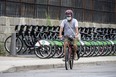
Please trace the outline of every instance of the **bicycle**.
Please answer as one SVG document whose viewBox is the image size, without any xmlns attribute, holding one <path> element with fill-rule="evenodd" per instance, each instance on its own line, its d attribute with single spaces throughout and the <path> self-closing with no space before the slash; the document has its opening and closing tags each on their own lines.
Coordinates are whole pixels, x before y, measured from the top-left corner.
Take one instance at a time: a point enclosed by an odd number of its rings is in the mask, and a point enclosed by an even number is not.
<svg viewBox="0 0 116 77">
<path fill-rule="evenodd" d="M 21 41 L 20 35 L 22 34 L 19 34 L 23 31 L 24 27 L 21 25 L 20 29 L 22 30 L 19 30 L 19 25 L 17 25 L 15 26 L 16 38 L 16 51 L 17 53 L 21 51 L 23 46 L 22 39 Z M 9 53 L 10 53 L 10 49 L 11 39 L 11 35 L 9 36 L 5 39 L 4 44 L 5 50 Z"/>
<path fill-rule="evenodd" d="M 68 40 L 70 40 L 69 44 L 68 42 L 68 47 L 66 48 L 65 59 L 65 68 L 67 71 L 70 67 L 71 70 L 73 68 L 74 58 L 74 49 L 73 51 L 74 47 L 73 49 L 73 43 L 71 41 L 74 39 L 70 37 L 67 37 Z"/>
</svg>

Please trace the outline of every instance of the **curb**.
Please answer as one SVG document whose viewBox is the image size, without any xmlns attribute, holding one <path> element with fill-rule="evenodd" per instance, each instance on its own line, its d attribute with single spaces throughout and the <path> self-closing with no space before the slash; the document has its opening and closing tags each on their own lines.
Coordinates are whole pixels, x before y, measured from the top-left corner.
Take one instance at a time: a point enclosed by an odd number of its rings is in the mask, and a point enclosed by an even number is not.
<svg viewBox="0 0 116 77">
<path fill-rule="evenodd" d="M 65 65 L 63 64 L 47 64 L 45 65 L 35 65 L 21 66 L 14 66 L 6 70 L 0 72 L 1 73 L 8 73 L 19 72 L 23 71 L 36 70 L 48 69 L 59 68 L 64 68 L 65 70 Z M 95 62 L 90 62 L 78 63 L 74 63 L 74 66 L 79 65 L 86 65 L 91 64 L 98 65 L 104 63 L 112 62 L 116 62 L 116 61 L 97 61 Z"/>
</svg>

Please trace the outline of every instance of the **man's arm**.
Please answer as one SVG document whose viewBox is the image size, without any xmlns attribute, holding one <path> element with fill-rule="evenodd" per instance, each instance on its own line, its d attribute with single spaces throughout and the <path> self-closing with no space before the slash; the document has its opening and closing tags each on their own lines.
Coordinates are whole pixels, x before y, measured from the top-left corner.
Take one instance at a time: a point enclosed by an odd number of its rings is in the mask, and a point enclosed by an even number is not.
<svg viewBox="0 0 116 77">
<path fill-rule="evenodd" d="M 78 33 L 79 35 L 78 28 L 78 21 L 76 20 L 75 26 L 76 30 L 76 34 L 75 37 L 78 38 Z"/>
<path fill-rule="evenodd" d="M 78 36 L 78 27 L 76 27 L 76 36 Z"/>
<path fill-rule="evenodd" d="M 63 27 L 60 26 L 59 37 L 60 38 L 62 38 Z"/>
<path fill-rule="evenodd" d="M 60 25 L 59 37 L 60 38 L 62 38 L 62 34 L 64 26 L 64 20 L 63 20 Z"/>
</svg>

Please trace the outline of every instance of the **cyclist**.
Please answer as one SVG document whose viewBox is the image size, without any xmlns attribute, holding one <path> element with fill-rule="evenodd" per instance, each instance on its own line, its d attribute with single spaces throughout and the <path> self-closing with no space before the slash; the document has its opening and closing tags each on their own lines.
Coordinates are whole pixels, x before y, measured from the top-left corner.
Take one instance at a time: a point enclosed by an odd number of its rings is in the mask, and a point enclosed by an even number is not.
<svg viewBox="0 0 116 77">
<path fill-rule="evenodd" d="M 73 42 L 74 51 L 75 57 L 74 55 L 74 60 L 78 60 L 78 57 L 76 51 L 77 53 L 77 48 L 78 34 L 78 21 L 74 18 L 73 17 L 73 11 L 69 9 L 70 10 L 66 10 L 65 13 L 66 18 L 62 20 L 61 24 L 60 25 L 59 38 L 62 38 L 62 33 L 64 30 L 64 57 L 66 52 L 66 47 L 67 47 L 69 42 L 71 41 L 69 40 L 68 40 L 67 36 L 72 38 L 74 39 L 70 42 Z M 63 62 L 65 59 L 66 58 L 63 58 Z"/>
</svg>

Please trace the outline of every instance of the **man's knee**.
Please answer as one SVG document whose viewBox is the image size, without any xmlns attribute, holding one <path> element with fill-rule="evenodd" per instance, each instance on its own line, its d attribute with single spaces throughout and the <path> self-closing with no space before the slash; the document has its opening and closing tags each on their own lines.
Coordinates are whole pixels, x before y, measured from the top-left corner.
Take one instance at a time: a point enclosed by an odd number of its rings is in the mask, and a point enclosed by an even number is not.
<svg viewBox="0 0 116 77">
<path fill-rule="evenodd" d="M 74 48 L 77 48 L 77 45 L 75 44 L 73 44 Z"/>
<path fill-rule="evenodd" d="M 68 42 L 64 42 L 64 46 L 67 46 L 68 44 Z"/>
</svg>

